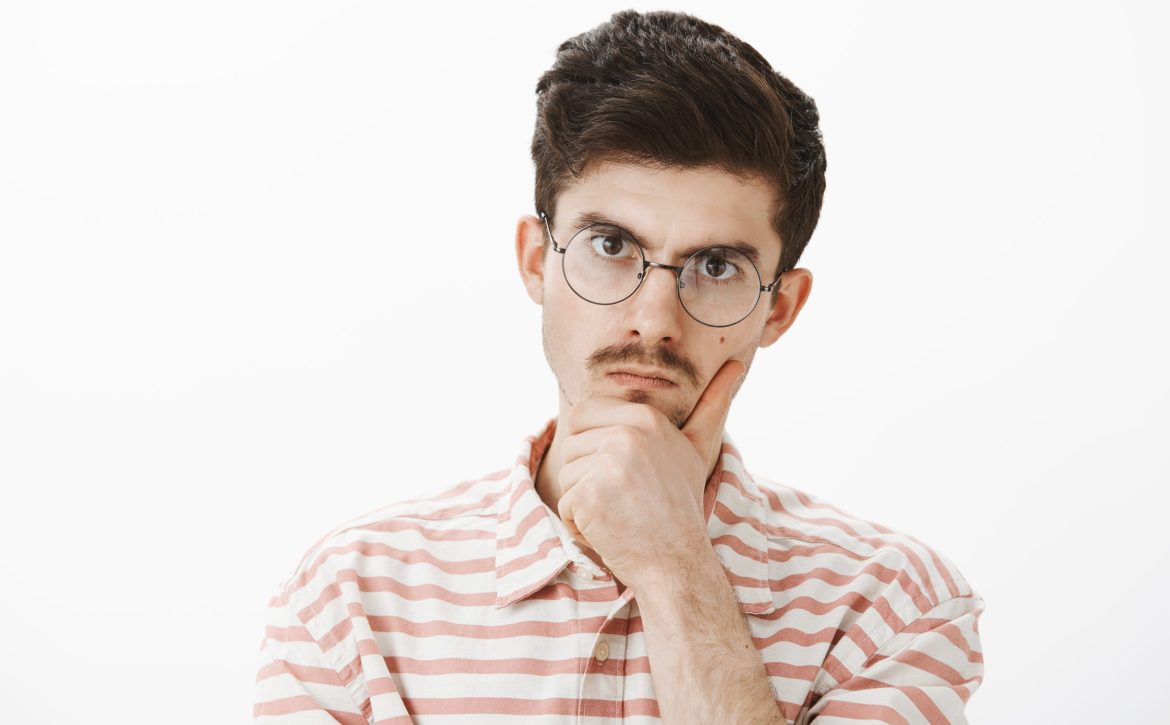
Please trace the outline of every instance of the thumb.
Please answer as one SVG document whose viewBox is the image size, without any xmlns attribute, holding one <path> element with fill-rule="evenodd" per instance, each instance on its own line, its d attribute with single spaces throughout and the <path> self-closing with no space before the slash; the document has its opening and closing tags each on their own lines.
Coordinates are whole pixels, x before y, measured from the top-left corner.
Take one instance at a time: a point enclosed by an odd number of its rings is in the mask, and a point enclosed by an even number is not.
<svg viewBox="0 0 1170 725">
<path fill-rule="evenodd" d="M 722 441 L 722 432 L 729 410 L 733 389 L 746 373 L 746 368 L 742 362 L 734 359 L 725 362 L 710 381 L 681 430 L 690 440 L 705 460 L 710 457 L 714 448 Z"/>
</svg>

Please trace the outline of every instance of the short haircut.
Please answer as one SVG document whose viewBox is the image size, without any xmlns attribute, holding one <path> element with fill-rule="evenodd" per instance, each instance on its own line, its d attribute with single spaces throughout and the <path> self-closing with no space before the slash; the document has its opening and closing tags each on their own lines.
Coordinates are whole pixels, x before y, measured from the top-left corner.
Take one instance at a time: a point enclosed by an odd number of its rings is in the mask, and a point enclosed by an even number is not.
<svg viewBox="0 0 1170 725">
<path fill-rule="evenodd" d="M 536 211 L 555 216 L 557 198 L 571 177 L 579 177 L 591 163 L 610 161 L 680 168 L 710 167 L 745 177 L 763 177 L 779 192 L 772 222 L 783 244 L 778 272 L 794 269 L 818 222 L 825 186 L 826 160 L 815 101 L 774 69 L 754 48 L 722 28 L 686 14 L 664 11 L 641 13 L 630 10 L 614 13 L 608 21 L 560 44 L 554 64 L 537 83 L 537 115 L 531 150 L 535 168 Z"/>
</svg>

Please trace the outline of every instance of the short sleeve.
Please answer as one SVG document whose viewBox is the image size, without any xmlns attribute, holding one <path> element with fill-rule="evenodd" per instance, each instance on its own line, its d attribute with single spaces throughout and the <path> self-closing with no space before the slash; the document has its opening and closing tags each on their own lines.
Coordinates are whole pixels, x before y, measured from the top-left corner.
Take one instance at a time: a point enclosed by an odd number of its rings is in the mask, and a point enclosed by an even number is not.
<svg viewBox="0 0 1170 725">
<path fill-rule="evenodd" d="M 978 630 L 978 619 L 985 605 L 977 595 L 947 599 L 907 625 L 856 668 L 837 673 L 835 685 L 817 699 L 808 712 L 807 722 L 819 725 L 856 725 L 863 722 L 918 724 L 968 723 L 963 709 L 983 679 L 983 659 Z"/>
<path fill-rule="evenodd" d="M 278 595 L 271 600 L 267 609 L 265 633 L 260 650 L 253 711 L 254 722 L 269 725 L 368 725 L 368 721 L 350 694 L 337 671 L 330 665 L 319 644 L 297 618 L 292 605 L 283 597 Z"/>
</svg>

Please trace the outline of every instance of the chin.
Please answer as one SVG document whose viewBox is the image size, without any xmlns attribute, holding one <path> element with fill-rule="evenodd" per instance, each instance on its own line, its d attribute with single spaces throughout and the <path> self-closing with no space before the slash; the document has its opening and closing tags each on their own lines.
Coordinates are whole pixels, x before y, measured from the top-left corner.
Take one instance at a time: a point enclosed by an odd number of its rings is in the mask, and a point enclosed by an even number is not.
<svg viewBox="0 0 1170 725">
<path fill-rule="evenodd" d="M 658 391 L 631 390 L 627 392 L 629 401 L 636 403 L 647 404 L 663 413 L 676 427 L 681 429 L 689 415 L 690 409 L 676 404 L 672 405 L 662 399 L 662 393 Z"/>
<path fill-rule="evenodd" d="M 687 405 L 671 400 L 671 394 L 678 389 L 664 390 L 645 390 L 626 388 L 618 386 L 617 392 L 605 389 L 601 386 L 590 386 L 583 398 L 616 397 L 634 403 L 649 405 L 659 411 L 677 427 L 681 429 L 689 415 L 693 405 Z"/>
</svg>

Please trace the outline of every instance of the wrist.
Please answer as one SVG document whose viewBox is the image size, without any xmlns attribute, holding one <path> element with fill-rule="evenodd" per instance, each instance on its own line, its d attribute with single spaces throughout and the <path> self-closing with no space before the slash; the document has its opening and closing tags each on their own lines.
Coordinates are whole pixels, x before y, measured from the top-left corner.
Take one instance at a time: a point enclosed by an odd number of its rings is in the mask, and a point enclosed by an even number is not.
<svg viewBox="0 0 1170 725">
<path fill-rule="evenodd" d="M 700 594 L 711 592 L 715 586 L 729 586 L 724 570 L 708 538 L 704 536 L 701 541 L 695 540 L 681 543 L 672 556 L 646 568 L 636 583 L 630 584 L 643 610 L 676 605 L 685 600 L 693 602 L 707 598 Z"/>
</svg>

